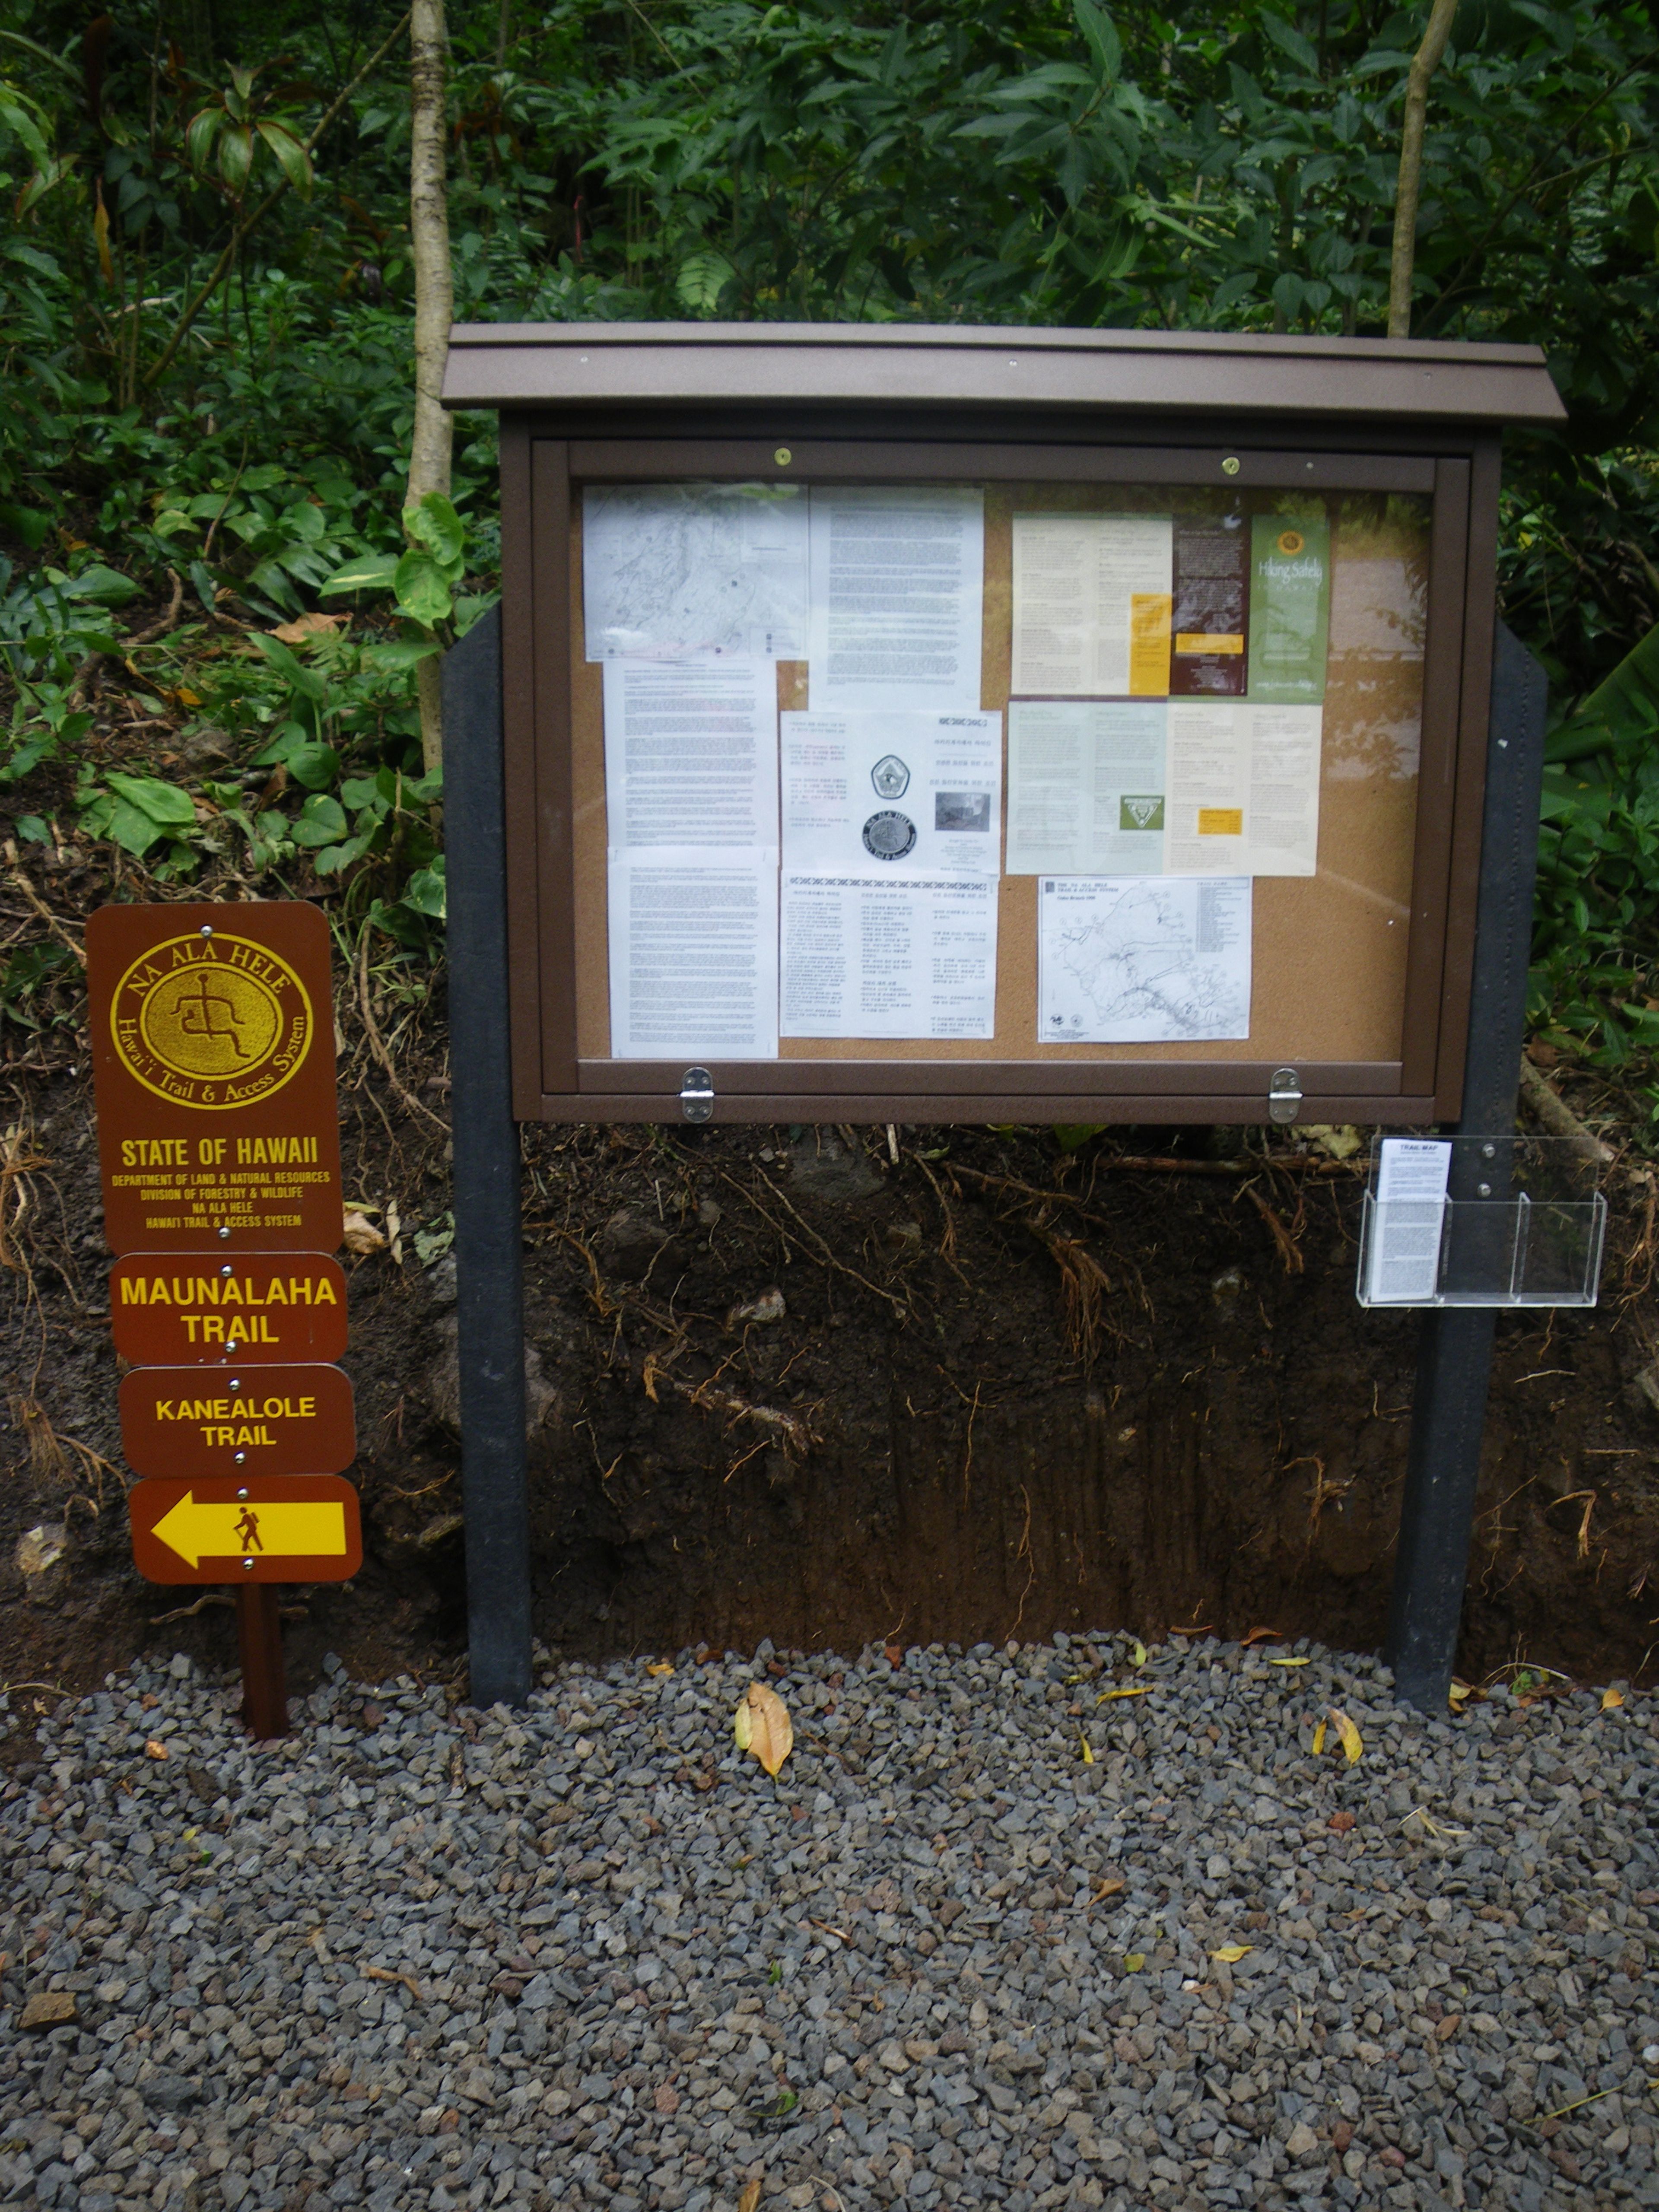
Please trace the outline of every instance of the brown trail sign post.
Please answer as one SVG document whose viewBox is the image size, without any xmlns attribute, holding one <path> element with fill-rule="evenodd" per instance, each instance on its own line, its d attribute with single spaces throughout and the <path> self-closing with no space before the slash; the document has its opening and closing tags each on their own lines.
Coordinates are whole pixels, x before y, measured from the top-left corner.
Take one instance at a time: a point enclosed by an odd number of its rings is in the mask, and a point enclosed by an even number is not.
<svg viewBox="0 0 1659 2212">
<path fill-rule="evenodd" d="M 1564 416 L 1537 347 L 1195 333 L 760 324 L 458 325 L 444 399 L 501 411 L 502 600 L 447 656 L 444 708 L 459 1384 L 473 1696 L 521 1701 L 532 1680 L 517 1121 L 1336 1123 L 1461 1129 L 1477 1156 L 1452 1170 L 1443 1212 L 1517 1209 L 1501 1139 L 1513 1129 L 1543 720 L 1535 666 L 1494 620 L 1502 429 Z M 1427 1312 L 1389 1655 L 1405 1697 L 1443 1711 L 1458 1624 L 1491 1347 L 1491 1312 Z"/>
<path fill-rule="evenodd" d="M 110 1282 L 115 1346 L 134 1365 L 119 1389 L 124 1451 L 142 1480 L 129 1496 L 136 1564 L 160 1583 L 236 1581 L 246 1720 L 258 1737 L 288 1732 L 276 1583 L 349 1579 L 362 1559 L 356 1492 L 337 1478 L 356 1455 L 351 1384 L 331 1362 L 346 1346 L 345 1279 L 332 1255 L 343 1230 L 328 925 L 319 908 L 305 902 L 105 906 L 87 926 L 88 976 L 106 1241 L 118 1255 Z"/>
</svg>

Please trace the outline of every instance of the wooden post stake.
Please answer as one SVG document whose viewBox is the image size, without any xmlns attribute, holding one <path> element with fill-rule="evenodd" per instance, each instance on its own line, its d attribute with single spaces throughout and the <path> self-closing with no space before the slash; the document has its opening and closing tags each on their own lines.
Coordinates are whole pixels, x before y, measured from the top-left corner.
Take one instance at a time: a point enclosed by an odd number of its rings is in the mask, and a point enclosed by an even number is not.
<svg viewBox="0 0 1659 2212">
<path fill-rule="evenodd" d="M 258 1741 L 281 1739 L 289 1734 L 277 1584 L 237 1585 L 239 1650 L 244 1686 L 243 1717 L 251 1735 Z"/>
</svg>

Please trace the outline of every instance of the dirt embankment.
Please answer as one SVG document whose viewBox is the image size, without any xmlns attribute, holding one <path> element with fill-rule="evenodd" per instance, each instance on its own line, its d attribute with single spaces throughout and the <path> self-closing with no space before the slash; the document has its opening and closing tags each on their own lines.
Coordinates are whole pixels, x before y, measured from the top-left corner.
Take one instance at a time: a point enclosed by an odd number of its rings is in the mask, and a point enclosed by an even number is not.
<svg viewBox="0 0 1659 2212">
<path fill-rule="evenodd" d="M 1417 1321 L 1361 1312 L 1352 1297 L 1360 1179 L 1304 1142 L 1212 1158 L 1203 1132 L 1115 1131 L 1066 1156 L 1047 1130 L 590 1129 L 526 1132 L 526 1297 L 538 1630 L 550 1646 L 582 1654 L 691 1646 L 854 1647 L 867 1639 L 969 1642 L 1068 1628 L 1273 1630 L 1361 1650 L 1381 1639 L 1409 1421 Z M 82 1684 L 149 1644 L 226 1662 L 234 1643 L 228 1607 L 138 1582 L 128 1560 L 90 1103 L 83 1079 L 38 1057 L 12 1069 L 4 1280 L 8 1472 L 0 1492 L 0 1681 Z M 1636 1379 L 1655 1361 L 1652 1171 L 1614 1170 L 1609 1261 L 1599 1310 L 1502 1316 L 1461 1667 L 1473 1677 L 1516 1659 L 1602 1679 L 1638 1670 L 1659 1632 L 1659 1413 Z M 464 1640 L 451 1262 L 441 1249 L 448 1201 L 441 1131 L 400 1106 L 366 1056 L 343 1086 L 348 1196 L 376 1208 L 396 1246 L 349 1263 L 367 1560 L 355 1584 L 292 1596 L 295 1680 L 331 1648 L 361 1673 L 459 1668 Z M 68 1528 L 64 1556 L 42 1573 L 19 1571 L 18 1539 L 42 1522 Z M 404 1077 L 422 1100 L 444 1100 L 432 1028 Z"/>
</svg>

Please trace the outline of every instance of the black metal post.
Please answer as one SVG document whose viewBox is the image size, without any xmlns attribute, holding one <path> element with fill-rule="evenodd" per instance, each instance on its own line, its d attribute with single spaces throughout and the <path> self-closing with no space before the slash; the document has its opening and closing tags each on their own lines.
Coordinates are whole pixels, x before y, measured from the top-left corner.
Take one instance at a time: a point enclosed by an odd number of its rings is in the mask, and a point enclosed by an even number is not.
<svg viewBox="0 0 1659 2212">
<path fill-rule="evenodd" d="M 477 1705 L 523 1704 L 532 1686 L 519 1134 L 511 1113 L 500 609 L 485 616 L 444 658 L 443 690 L 447 907 L 459 1400 L 471 1699 Z"/>
<path fill-rule="evenodd" d="M 1471 1540 L 1496 1320 L 1492 1309 L 1450 1308 L 1423 1314 L 1406 1481 L 1385 1652 L 1401 1698 L 1429 1712 L 1445 1712 L 1453 1670 Z M 1501 623 L 1496 637 L 1467 1064 L 1460 1134 L 1508 1136 L 1514 1127 L 1530 947 L 1547 696 L 1544 670 Z M 1451 1197 L 1473 1196 L 1453 1182 Z"/>
</svg>

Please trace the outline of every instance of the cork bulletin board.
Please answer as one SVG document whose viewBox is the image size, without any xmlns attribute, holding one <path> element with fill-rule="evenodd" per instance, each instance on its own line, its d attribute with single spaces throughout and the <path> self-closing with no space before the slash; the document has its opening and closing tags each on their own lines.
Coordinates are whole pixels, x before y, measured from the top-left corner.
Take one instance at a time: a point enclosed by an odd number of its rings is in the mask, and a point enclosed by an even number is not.
<svg viewBox="0 0 1659 2212">
<path fill-rule="evenodd" d="M 905 1064 L 907 1087 L 917 1062 L 1006 1064 L 1029 1081 L 1033 1064 L 1345 1063 L 1368 1070 L 1367 1088 L 1400 1087 L 1413 915 L 1413 872 L 1422 832 L 1422 751 L 1434 500 L 1428 489 L 1302 489 L 1289 468 L 1283 485 L 1065 481 L 1057 477 L 952 476 L 947 481 L 984 492 L 979 707 L 1004 718 L 1012 693 L 1014 517 L 1173 517 L 1195 525 L 1230 517 L 1248 530 L 1257 520 L 1328 532 L 1322 725 L 1318 745 L 1316 855 L 1311 874 L 1256 874 L 1253 880 L 1248 1036 L 1158 1042 L 1039 1042 L 1038 872 L 1002 872 L 997 879 L 994 1031 L 989 1037 L 779 1036 L 778 1061 Z M 568 524 L 570 815 L 577 1058 L 585 1066 L 605 1063 L 614 1078 L 606 853 L 617 840 L 606 787 L 604 665 L 584 657 L 584 500 L 573 485 Z M 775 662 L 776 701 L 781 711 L 813 709 L 810 657 Z M 1007 739 L 1005 735 L 1001 823 L 1008 832 Z"/>
</svg>

